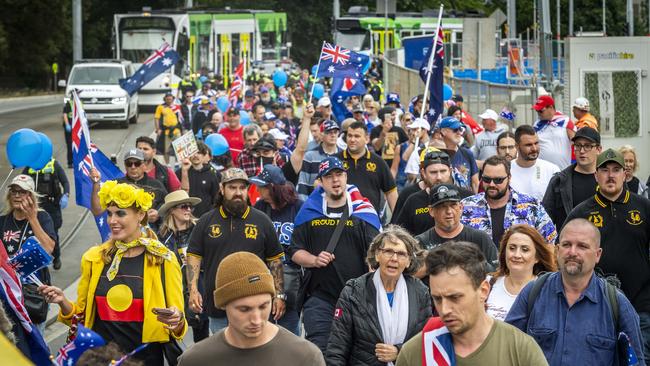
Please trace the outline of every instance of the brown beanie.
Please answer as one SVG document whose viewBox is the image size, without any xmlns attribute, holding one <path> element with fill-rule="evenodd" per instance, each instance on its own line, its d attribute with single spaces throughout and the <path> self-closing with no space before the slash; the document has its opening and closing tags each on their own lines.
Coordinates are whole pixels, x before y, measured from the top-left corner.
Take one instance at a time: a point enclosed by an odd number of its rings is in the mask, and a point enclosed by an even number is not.
<svg viewBox="0 0 650 366">
<path fill-rule="evenodd" d="M 244 297 L 261 294 L 268 293 L 275 297 L 275 290 L 273 278 L 264 262 L 257 256 L 249 252 L 237 252 L 229 255 L 222 260 L 218 267 L 215 284 L 214 299 L 215 306 L 220 309 L 225 309 L 226 304 L 234 300 Z"/>
</svg>

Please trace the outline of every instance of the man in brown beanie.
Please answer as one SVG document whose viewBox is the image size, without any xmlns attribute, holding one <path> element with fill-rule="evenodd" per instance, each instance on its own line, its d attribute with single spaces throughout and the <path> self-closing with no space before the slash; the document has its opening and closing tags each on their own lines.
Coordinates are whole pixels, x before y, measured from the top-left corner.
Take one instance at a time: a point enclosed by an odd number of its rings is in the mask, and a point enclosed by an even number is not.
<svg viewBox="0 0 650 366">
<path fill-rule="evenodd" d="M 225 310 L 229 325 L 224 329 L 190 348 L 179 358 L 179 366 L 185 366 L 215 364 L 283 366 L 290 365 L 309 365 L 324 366 L 325 362 L 319 349 L 310 342 L 296 336 L 289 331 L 268 321 L 272 306 L 272 302 L 276 292 L 273 278 L 264 262 L 254 254 L 247 252 L 238 252 L 229 255 L 223 259 L 217 271 L 215 284 L 214 301 L 216 307 Z"/>
</svg>

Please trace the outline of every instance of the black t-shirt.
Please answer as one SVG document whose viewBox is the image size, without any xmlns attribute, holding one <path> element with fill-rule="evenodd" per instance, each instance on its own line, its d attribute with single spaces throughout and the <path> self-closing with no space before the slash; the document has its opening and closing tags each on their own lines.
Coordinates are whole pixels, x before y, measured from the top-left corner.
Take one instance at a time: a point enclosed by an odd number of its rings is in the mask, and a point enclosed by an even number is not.
<svg viewBox="0 0 650 366">
<path fill-rule="evenodd" d="M 487 234 L 479 230 L 474 229 L 465 225 L 462 230 L 455 238 L 444 238 L 438 235 L 435 229 L 433 228 L 415 237 L 419 242 L 422 249 L 430 250 L 447 241 L 464 241 L 476 244 L 485 256 L 488 264 L 494 265 L 498 256 L 497 251 L 490 238 Z"/>
<path fill-rule="evenodd" d="M 591 197 L 595 194 L 597 185 L 594 174 L 585 174 L 572 170 L 572 188 L 571 186 L 572 191 L 573 207 L 575 207 L 579 204 Z"/>
<path fill-rule="evenodd" d="M 279 210 L 272 209 L 270 204 L 261 199 L 256 202 L 254 207 L 267 215 L 272 221 L 280 243 L 285 251 L 285 263 L 292 264 L 288 251 L 294 228 L 294 222 L 297 214 L 302 206 L 303 202 L 299 198 L 293 205 L 287 205 Z"/>
<path fill-rule="evenodd" d="M 504 220 L 506 207 L 507 205 L 502 206 L 504 207 L 494 209 L 490 208 L 491 221 L 492 225 L 492 238 L 494 245 L 498 248 L 502 237 L 504 233 Z"/>
<path fill-rule="evenodd" d="M 195 217 L 199 217 L 213 208 L 216 194 L 219 190 L 219 184 L 220 180 L 216 171 L 212 169 L 211 165 L 207 164 L 202 167 L 202 170 L 197 170 L 192 167 L 188 170 L 189 188 L 189 197 L 199 197 L 202 201 L 194 207 L 193 213 Z M 175 172 L 180 181 L 182 178 L 182 173 L 180 169 Z"/>
<path fill-rule="evenodd" d="M 389 192 L 396 188 L 396 184 L 388 166 L 377 154 L 368 151 L 362 156 L 356 160 L 352 158 L 346 149 L 338 154 L 339 159 L 340 158 L 347 170 L 348 180 L 348 184 L 353 184 L 357 186 L 362 195 L 367 198 L 375 208 L 378 213 L 383 208 L 380 206 L 381 194 Z"/>
<path fill-rule="evenodd" d="M 152 206 L 153 209 L 157 209 L 164 203 L 164 198 L 168 193 L 166 189 L 163 184 L 159 181 L 153 178 L 148 177 L 145 173 L 143 178 L 137 181 L 131 180 L 126 174 L 124 177 L 117 179 L 118 183 L 130 183 L 135 185 L 141 188 L 146 192 L 150 193 L 154 195 Z"/>
<path fill-rule="evenodd" d="M 399 194 L 392 217 L 391 223 L 395 223 L 395 221 L 400 213 L 400 212 L 408 198 L 412 195 L 422 190 L 419 185 L 419 181 L 414 184 L 412 184 L 405 187 L 402 190 Z"/>
<path fill-rule="evenodd" d="M 28 220 L 15 220 L 13 213 L 6 215 L 0 216 L 0 230 L 2 230 L 2 241 L 9 257 L 13 256 L 18 250 L 21 244 L 28 238 L 35 235 L 34 234 L 31 227 L 28 223 Z M 49 214 L 44 211 L 39 211 L 37 214 L 37 218 L 41 226 L 49 237 L 56 241 L 58 239 L 54 227 L 53 222 Z M 26 224 L 28 226 L 25 231 Z"/>
<path fill-rule="evenodd" d="M 296 172 L 291 161 L 291 159 L 287 159 L 289 160 L 281 167 L 282 172 L 285 177 L 286 180 L 292 183 L 293 183 L 295 187 L 298 183 L 299 174 L 297 173 Z"/>
<path fill-rule="evenodd" d="M 108 281 L 107 274 L 110 265 L 104 265 L 95 293 L 96 316 L 93 328 L 103 339 L 115 341 L 124 352 L 129 352 L 142 344 L 142 336 L 145 307 L 143 296 L 143 283 L 145 252 L 132 258 L 122 257 L 117 275 L 112 281 Z"/>
<path fill-rule="evenodd" d="M 315 296 L 331 303 L 335 304 L 347 280 L 358 277 L 368 272 L 368 266 L 365 260 L 368 249 L 372 241 L 378 232 L 373 226 L 354 216 L 350 216 L 347 221 L 334 252 L 335 260 L 324 268 L 314 268 L 308 269 L 312 275 L 306 291 L 309 296 Z M 323 216 L 295 227 L 289 249 L 292 256 L 299 250 L 305 250 L 313 255 L 317 255 L 326 248 L 339 220 Z M 333 213 L 342 213 L 342 207 L 328 210 Z"/>
<path fill-rule="evenodd" d="M 408 140 L 408 136 L 401 127 L 397 126 L 393 126 L 386 135 L 383 145 L 380 152 L 382 158 L 387 162 L 388 166 L 391 166 L 394 156 L 396 148 L 398 145 Z M 381 134 L 383 127 L 380 123 L 380 125 L 376 126 L 371 130 L 370 137 L 371 142 L 376 138 L 378 138 Z"/>
<path fill-rule="evenodd" d="M 631 180 L 625 183 L 627 186 L 628 190 L 632 192 L 633 193 L 638 193 L 639 189 L 640 181 L 637 177 L 634 176 Z"/>
<path fill-rule="evenodd" d="M 428 192 L 424 190 L 420 190 L 420 191 L 411 195 L 407 200 L 394 223 L 401 226 L 407 230 L 413 235 L 418 235 L 433 227 L 435 222 L 429 211 L 429 196 Z"/>
<path fill-rule="evenodd" d="M 205 292 L 202 296 L 208 316 L 224 318 L 226 312 L 216 309 L 214 304 L 213 293 L 215 289 L 215 278 L 219 264 L 227 256 L 232 253 L 245 251 L 253 253 L 266 262 L 282 258 L 283 252 L 272 222 L 263 212 L 251 207 L 247 208 L 243 215 L 234 217 L 220 206 L 205 214 L 200 218 L 195 227 L 190 238 L 190 244 L 187 250 L 187 254 L 202 258 L 202 265 L 205 271 L 205 278 L 210 280 L 205 281 Z"/>
</svg>

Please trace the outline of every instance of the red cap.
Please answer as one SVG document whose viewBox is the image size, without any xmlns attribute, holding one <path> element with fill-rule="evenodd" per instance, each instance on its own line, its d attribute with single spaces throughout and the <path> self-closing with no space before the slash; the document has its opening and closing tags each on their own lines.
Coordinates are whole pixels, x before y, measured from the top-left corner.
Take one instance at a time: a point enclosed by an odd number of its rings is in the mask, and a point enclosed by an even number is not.
<svg viewBox="0 0 650 366">
<path fill-rule="evenodd" d="M 555 105 L 554 99 L 549 95 L 543 95 L 539 97 L 538 98 L 533 106 L 533 110 L 539 111 L 546 107 Z"/>
</svg>

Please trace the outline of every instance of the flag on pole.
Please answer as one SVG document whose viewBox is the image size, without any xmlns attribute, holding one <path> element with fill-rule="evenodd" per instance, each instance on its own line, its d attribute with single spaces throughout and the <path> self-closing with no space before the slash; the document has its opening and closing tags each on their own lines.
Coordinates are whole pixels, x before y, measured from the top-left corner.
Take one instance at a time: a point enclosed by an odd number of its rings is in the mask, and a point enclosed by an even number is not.
<svg viewBox="0 0 650 366">
<path fill-rule="evenodd" d="M 125 79 L 120 79 L 119 82 L 120 86 L 130 95 L 134 94 L 145 85 L 157 76 L 170 68 L 180 60 L 180 55 L 166 42 L 164 42 L 159 49 L 155 50 L 143 63 L 141 67 L 131 76 Z"/>
<path fill-rule="evenodd" d="M 56 365 L 60 366 L 75 365 L 84 352 L 92 348 L 103 346 L 105 345 L 105 341 L 99 334 L 80 324 L 78 327 L 77 337 L 71 342 L 63 346 L 59 351 L 56 358 Z"/>
<path fill-rule="evenodd" d="M 101 181 L 114 180 L 125 176 L 95 145 L 90 142 L 90 135 L 87 121 L 83 107 L 75 90 L 71 93 L 73 98 L 72 145 L 74 174 L 76 197 L 76 201 L 77 205 L 90 209 L 93 182 L 90 178 L 90 171 L 93 167 L 99 171 L 101 175 Z M 106 213 L 104 213 L 94 218 L 103 241 L 107 241 L 110 235 L 110 231 L 106 222 Z"/>
<path fill-rule="evenodd" d="M 229 97 L 228 98 L 230 102 L 230 107 L 236 107 L 243 87 L 243 74 L 244 62 L 242 61 L 235 70 L 229 93 Z"/>
<path fill-rule="evenodd" d="M 26 278 L 40 269 L 45 267 L 52 263 L 53 258 L 44 250 L 34 235 L 27 239 L 21 246 L 18 252 L 10 259 L 10 263 L 18 274 L 24 279 Z"/>
<path fill-rule="evenodd" d="M 443 82 L 444 60 L 444 44 L 442 28 L 439 23 L 438 30 L 438 38 L 434 53 L 433 51 L 434 47 L 430 47 L 422 63 L 419 73 L 422 80 L 427 84 L 427 78 L 431 77 L 429 84 L 429 105 L 426 113 L 426 117 L 432 126 L 438 121 L 443 110 Z"/>
<path fill-rule="evenodd" d="M 352 115 L 345 105 L 345 101 L 349 96 L 356 95 L 361 95 L 365 94 L 366 90 L 363 77 L 358 79 L 354 78 L 342 77 L 344 78 L 333 78 L 330 93 L 330 97 L 332 104 L 332 112 L 336 120 L 340 123 L 346 118 L 352 117 Z"/>
<path fill-rule="evenodd" d="M 370 61 L 369 56 L 346 49 L 342 47 L 324 42 L 321 51 L 319 62 L 318 71 L 315 77 L 346 77 L 360 79 L 363 75 L 364 69 Z"/>
</svg>

